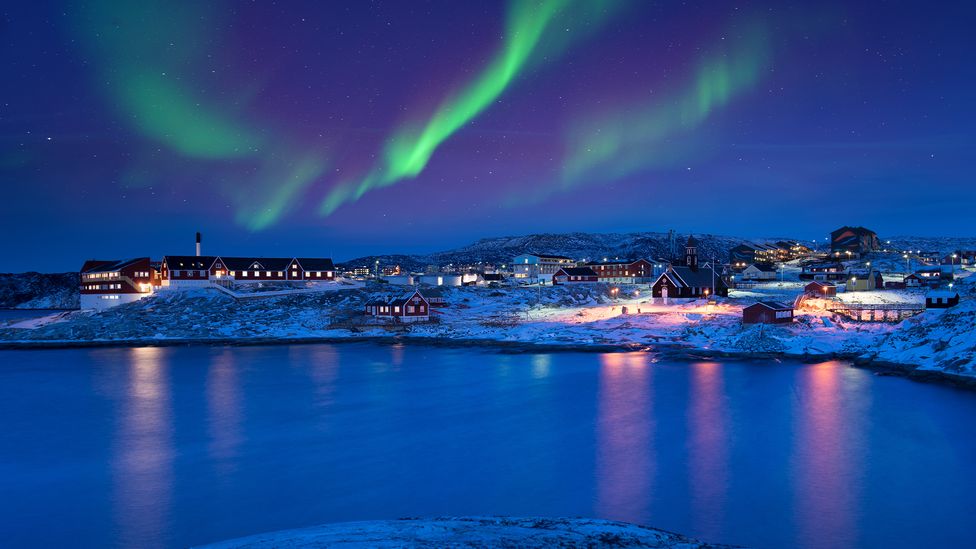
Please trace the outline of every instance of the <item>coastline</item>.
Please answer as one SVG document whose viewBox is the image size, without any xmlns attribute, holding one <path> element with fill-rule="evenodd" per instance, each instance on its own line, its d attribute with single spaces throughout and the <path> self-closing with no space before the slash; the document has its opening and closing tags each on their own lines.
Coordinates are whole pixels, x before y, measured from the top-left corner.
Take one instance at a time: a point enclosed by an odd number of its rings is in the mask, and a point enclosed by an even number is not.
<svg viewBox="0 0 976 549">
<path fill-rule="evenodd" d="M 875 354 L 866 352 L 795 353 L 780 351 L 733 351 L 708 349 L 692 345 L 671 343 L 645 345 L 633 343 L 607 344 L 590 344 L 577 342 L 557 343 L 543 343 L 482 338 L 476 339 L 459 339 L 422 335 L 400 334 L 383 336 L 377 335 L 223 338 L 148 338 L 81 340 L 42 340 L 0 341 L 0 350 L 39 350 L 154 347 L 214 347 L 336 344 L 419 345 L 452 348 L 478 348 L 504 353 L 617 353 L 640 352 L 651 353 L 674 361 L 690 361 L 719 359 L 740 361 L 757 359 L 786 360 L 808 363 L 836 360 L 847 361 L 853 367 L 871 370 L 880 375 L 900 377 L 919 382 L 941 384 L 976 391 L 976 378 L 944 371 L 923 369 L 917 365 L 878 359 Z"/>
</svg>

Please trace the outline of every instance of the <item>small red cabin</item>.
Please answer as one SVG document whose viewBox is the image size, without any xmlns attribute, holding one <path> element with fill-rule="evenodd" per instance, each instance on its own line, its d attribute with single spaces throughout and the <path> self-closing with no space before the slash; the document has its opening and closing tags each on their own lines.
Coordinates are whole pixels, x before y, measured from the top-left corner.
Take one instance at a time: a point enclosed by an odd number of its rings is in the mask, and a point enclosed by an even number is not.
<svg viewBox="0 0 976 549">
<path fill-rule="evenodd" d="M 430 317 L 430 302 L 418 291 L 413 291 L 396 298 L 385 298 L 373 299 L 365 304 L 365 315 L 370 316 L 404 322 L 428 321 Z"/>
<path fill-rule="evenodd" d="M 794 315 L 794 311 L 792 307 L 781 302 L 767 301 L 760 301 L 743 309 L 743 324 L 772 324 L 789 323 L 793 322 Z"/>
<path fill-rule="evenodd" d="M 804 293 L 809 296 L 814 297 L 832 297 L 836 296 L 836 287 L 833 283 L 822 281 L 814 281 L 804 286 Z"/>
</svg>

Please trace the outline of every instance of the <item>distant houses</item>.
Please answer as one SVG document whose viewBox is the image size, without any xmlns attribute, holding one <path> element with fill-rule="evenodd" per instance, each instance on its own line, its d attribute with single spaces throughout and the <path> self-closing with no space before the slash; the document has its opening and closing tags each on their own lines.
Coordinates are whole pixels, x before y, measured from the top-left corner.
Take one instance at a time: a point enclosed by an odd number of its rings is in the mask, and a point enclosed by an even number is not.
<svg viewBox="0 0 976 549">
<path fill-rule="evenodd" d="M 654 264 L 645 259 L 627 261 L 614 261 L 590 262 L 585 265 L 594 271 L 600 282 L 627 284 L 635 284 L 648 283 L 653 280 L 655 272 Z"/>
<path fill-rule="evenodd" d="M 841 281 L 846 279 L 846 269 L 843 264 L 836 262 L 814 262 L 802 266 L 799 276 L 800 280 Z"/>
<path fill-rule="evenodd" d="M 794 318 L 794 310 L 792 306 L 776 301 L 760 301 L 744 308 L 742 314 L 742 320 L 743 324 L 780 324 L 793 322 Z"/>
</svg>

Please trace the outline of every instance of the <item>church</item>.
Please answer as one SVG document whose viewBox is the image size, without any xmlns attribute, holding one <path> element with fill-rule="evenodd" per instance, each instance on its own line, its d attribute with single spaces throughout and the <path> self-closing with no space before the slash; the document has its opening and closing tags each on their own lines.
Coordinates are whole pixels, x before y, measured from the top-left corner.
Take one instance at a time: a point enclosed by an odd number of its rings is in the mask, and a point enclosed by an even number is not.
<svg viewBox="0 0 976 549">
<path fill-rule="evenodd" d="M 685 254 L 683 260 L 674 262 L 657 278 L 652 287 L 652 296 L 658 298 L 691 298 L 708 297 L 716 295 L 724 297 L 728 296 L 729 289 L 720 272 L 716 271 L 713 264 L 707 264 L 700 267 L 698 255 L 698 242 L 693 236 L 689 236 L 685 249 Z"/>
</svg>

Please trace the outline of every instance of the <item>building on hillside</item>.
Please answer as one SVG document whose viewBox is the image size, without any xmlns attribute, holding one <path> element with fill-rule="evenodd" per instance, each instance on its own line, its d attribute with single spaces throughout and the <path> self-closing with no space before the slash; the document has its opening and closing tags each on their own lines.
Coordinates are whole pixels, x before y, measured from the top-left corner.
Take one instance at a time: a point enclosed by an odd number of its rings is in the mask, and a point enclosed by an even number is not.
<svg viewBox="0 0 976 549">
<path fill-rule="evenodd" d="M 489 286 L 498 286 L 503 284 L 506 282 L 506 278 L 504 274 L 496 272 L 497 273 L 484 273 L 482 276 L 483 284 Z"/>
<path fill-rule="evenodd" d="M 960 299 L 958 292 L 947 290 L 932 290 L 926 296 L 926 308 L 949 308 L 958 305 Z"/>
<path fill-rule="evenodd" d="M 846 279 L 846 269 L 841 263 L 833 262 L 815 263 L 803 265 L 799 277 L 800 280 L 841 281 Z"/>
<path fill-rule="evenodd" d="M 80 308 L 87 310 L 99 310 L 135 301 L 153 293 L 160 282 L 148 256 L 123 261 L 113 260 L 90 260 L 85 262 L 80 271 Z"/>
<path fill-rule="evenodd" d="M 823 298 L 836 296 L 836 285 L 830 282 L 822 281 L 812 281 L 804 287 L 804 293 L 809 296 L 814 297 L 821 297 Z"/>
<path fill-rule="evenodd" d="M 398 297 L 388 298 L 378 298 L 368 301 L 365 305 L 365 315 L 398 322 L 413 322 L 428 321 L 430 317 L 430 302 L 418 291 L 412 291 Z"/>
<path fill-rule="evenodd" d="M 743 324 L 780 324 L 793 322 L 794 318 L 794 311 L 792 306 L 780 302 L 772 301 L 761 301 L 744 308 L 742 320 Z"/>
<path fill-rule="evenodd" d="M 164 256 L 161 263 L 160 273 L 163 287 L 182 287 L 205 286 L 210 284 L 211 277 L 220 277 L 226 272 L 221 262 L 217 267 L 217 256 Z"/>
<path fill-rule="evenodd" d="M 639 284 L 648 283 L 653 280 L 655 268 L 651 262 L 645 259 L 639 259 L 632 261 L 616 261 L 590 262 L 585 265 L 594 271 L 601 282 L 627 284 Z"/>
<path fill-rule="evenodd" d="M 831 252 L 836 256 L 842 256 L 849 255 L 857 257 L 863 254 L 880 250 L 880 242 L 876 233 L 863 227 L 855 227 L 845 226 L 836 230 L 831 233 Z"/>
<path fill-rule="evenodd" d="M 334 281 L 336 269 L 331 258 L 293 258 L 287 272 L 288 280 L 327 281 Z"/>
<path fill-rule="evenodd" d="M 771 264 L 756 263 L 750 265 L 741 271 L 740 279 L 744 281 L 764 281 L 775 280 L 777 275 L 776 268 Z"/>
<path fill-rule="evenodd" d="M 514 258 L 512 265 L 515 278 L 521 281 L 532 282 L 542 282 L 551 280 L 553 274 L 560 269 L 564 267 L 572 267 L 576 265 L 575 261 L 565 256 L 553 255 L 531 254 L 522 254 Z"/>
<path fill-rule="evenodd" d="M 743 243 L 736 246 L 730 249 L 730 256 L 729 261 L 733 268 L 737 270 L 741 270 L 747 266 L 756 262 L 756 249 L 751 245 Z"/>
<path fill-rule="evenodd" d="M 553 285 L 588 283 L 595 283 L 600 281 L 596 272 L 590 267 L 565 267 L 559 269 L 552 277 L 552 281 Z"/>
<path fill-rule="evenodd" d="M 846 283 L 846 291 L 852 292 L 855 291 L 866 291 L 879 290 L 884 288 L 884 283 L 881 273 L 873 270 L 853 270 L 848 273 L 848 277 Z"/>
<path fill-rule="evenodd" d="M 907 289 L 908 288 L 916 288 L 921 287 L 928 284 L 928 280 L 923 278 L 917 274 L 913 273 L 904 277 L 903 281 Z"/>
<path fill-rule="evenodd" d="M 655 281 L 652 286 L 652 296 L 658 298 L 692 298 L 728 295 L 729 287 L 720 273 L 710 266 L 706 268 L 699 268 L 697 252 L 697 241 L 690 237 L 686 246 L 685 255 L 681 265 L 670 265 Z"/>
<path fill-rule="evenodd" d="M 924 281 L 926 285 L 935 286 L 939 285 L 942 281 L 952 281 L 954 274 L 949 270 L 943 270 L 941 266 L 937 266 L 933 267 L 926 267 L 918 269 L 914 274 Z"/>
<path fill-rule="evenodd" d="M 954 252 L 946 255 L 941 258 L 941 264 L 955 266 L 971 266 L 976 264 L 976 251 L 970 250 L 958 250 Z"/>
</svg>

